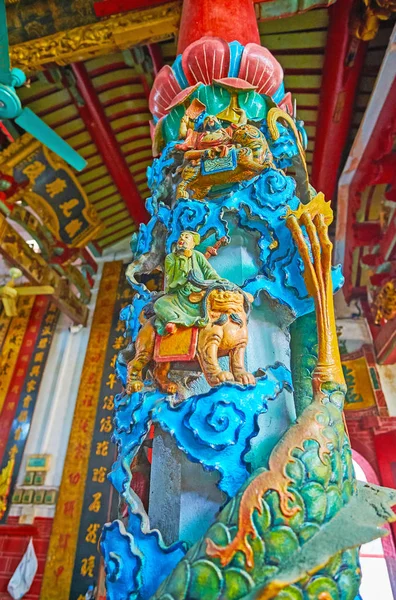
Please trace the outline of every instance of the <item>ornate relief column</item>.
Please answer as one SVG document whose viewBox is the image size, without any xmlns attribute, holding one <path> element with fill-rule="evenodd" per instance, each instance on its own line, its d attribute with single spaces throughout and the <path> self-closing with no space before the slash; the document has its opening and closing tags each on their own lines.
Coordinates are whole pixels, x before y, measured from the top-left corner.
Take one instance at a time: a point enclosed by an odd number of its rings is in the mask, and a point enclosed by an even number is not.
<svg viewBox="0 0 396 600">
<path fill-rule="evenodd" d="M 177 59 L 158 73 L 151 95 L 154 161 L 148 173 L 152 194 L 146 203 L 151 219 L 132 240 L 134 256 L 126 275 L 136 294 L 123 314 L 131 344 L 119 354 L 116 368 L 125 390 L 115 400 L 114 439 L 119 453 L 110 477 L 125 506 L 123 517 L 105 526 L 101 541 L 109 599 L 188 599 L 275 598 L 332 600 L 358 597 L 360 578 L 358 545 L 385 533 L 380 525 L 395 518 L 390 506 L 396 502 L 396 492 L 356 482 L 348 436 L 344 428 L 343 407 L 346 389 L 337 342 L 333 294 L 343 284 L 340 269 L 331 267 L 332 246 L 327 233 L 333 216 L 329 201 L 309 184 L 305 159 L 306 134 L 293 109 L 291 95 L 284 90 L 282 68 L 269 51 L 260 46 L 252 2 L 185 2 Z M 149 516 L 131 486 L 131 467 L 153 423 L 156 427 Z M 155 293 L 144 283 L 160 270 L 164 277 Z"/>
</svg>

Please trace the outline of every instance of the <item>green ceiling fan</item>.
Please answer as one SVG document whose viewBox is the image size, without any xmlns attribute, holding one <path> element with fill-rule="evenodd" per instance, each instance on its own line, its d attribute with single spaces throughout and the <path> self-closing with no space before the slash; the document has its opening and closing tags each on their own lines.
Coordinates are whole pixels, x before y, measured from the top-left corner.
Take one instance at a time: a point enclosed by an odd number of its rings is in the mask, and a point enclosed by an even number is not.
<svg viewBox="0 0 396 600">
<path fill-rule="evenodd" d="M 16 92 L 15 88 L 22 86 L 26 81 L 26 76 L 19 68 L 10 68 L 8 37 L 5 0 L 0 0 L 0 122 L 4 119 L 11 119 L 23 129 L 37 139 L 62 158 L 69 164 L 80 172 L 88 163 L 68 144 L 60 137 L 42 120 L 37 116 L 28 108 L 23 108 Z"/>
</svg>

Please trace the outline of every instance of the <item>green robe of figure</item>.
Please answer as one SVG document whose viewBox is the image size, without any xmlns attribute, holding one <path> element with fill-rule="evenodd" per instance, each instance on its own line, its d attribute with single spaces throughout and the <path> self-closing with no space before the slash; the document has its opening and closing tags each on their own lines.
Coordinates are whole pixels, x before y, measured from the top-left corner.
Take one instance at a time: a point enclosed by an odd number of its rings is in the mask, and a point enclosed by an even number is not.
<svg viewBox="0 0 396 600">
<path fill-rule="evenodd" d="M 155 328 L 160 335 L 166 334 L 165 327 L 169 322 L 188 327 L 205 325 L 201 308 L 201 303 L 192 304 L 189 300 L 189 295 L 193 292 L 202 291 L 186 280 L 190 272 L 199 280 L 221 280 L 221 278 L 211 266 L 203 254 L 193 249 L 191 256 L 187 256 L 182 253 L 173 252 L 165 258 L 165 295 L 159 298 L 154 304 L 155 320 Z"/>
</svg>

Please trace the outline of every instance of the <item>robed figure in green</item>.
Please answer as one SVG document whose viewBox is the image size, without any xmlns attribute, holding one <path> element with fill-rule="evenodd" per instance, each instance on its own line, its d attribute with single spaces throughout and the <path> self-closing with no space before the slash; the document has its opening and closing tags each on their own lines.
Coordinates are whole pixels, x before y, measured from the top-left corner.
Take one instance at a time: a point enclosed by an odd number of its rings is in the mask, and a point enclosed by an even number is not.
<svg viewBox="0 0 396 600">
<path fill-rule="evenodd" d="M 222 279 L 210 265 L 208 261 L 202 253 L 193 248 L 200 243 L 200 237 L 198 233 L 193 231 L 183 231 L 180 236 L 172 253 L 168 254 L 165 260 L 165 294 L 156 300 L 154 304 L 155 318 L 155 327 L 159 335 L 176 332 L 177 326 L 191 327 L 196 326 L 205 326 L 206 322 L 201 309 L 201 302 L 190 302 L 190 294 L 203 291 L 190 282 L 188 278 L 191 273 L 198 280 L 208 280 L 221 281 Z"/>
</svg>

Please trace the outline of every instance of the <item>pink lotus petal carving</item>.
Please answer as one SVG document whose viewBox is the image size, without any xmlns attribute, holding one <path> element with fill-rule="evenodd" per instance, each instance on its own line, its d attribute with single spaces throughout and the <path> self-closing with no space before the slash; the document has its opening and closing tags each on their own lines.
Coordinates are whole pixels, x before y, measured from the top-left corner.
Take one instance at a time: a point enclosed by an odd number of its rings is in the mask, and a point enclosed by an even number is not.
<svg viewBox="0 0 396 600">
<path fill-rule="evenodd" d="M 230 54 L 228 43 L 220 38 L 206 36 L 189 45 L 183 53 L 182 58 L 182 64 L 183 70 L 190 85 L 201 82 L 209 86 L 214 79 L 220 79 L 227 76 L 229 68 Z"/>
<path fill-rule="evenodd" d="M 242 79 L 235 77 L 227 77 L 220 79 L 215 79 L 214 82 L 216 84 L 227 89 L 234 89 L 240 91 L 252 91 L 256 90 L 256 86 Z"/>
<path fill-rule="evenodd" d="M 181 92 L 181 87 L 177 81 L 172 69 L 169 65 L 165 65 L 159 72 L 155 79 L 150 95 L 149 104 L 150 111 L 155 117 L 159 118 L 167 114 L 169 105 L 177 94 Z"/>
<path fill-rule="evenodd" d="M 192 93 L 202 85 L 201 83 L 197 83 L 196 85 L 190 86 L 189 87 L 182 90 L 175 96 L 173 100 L 167 107 L 167 112 L 168 112 L 173 108 L 181 104 L 186 100 L 187 100 Z"/>
<path fill-rule="evenodd" d="M 246 45 L 242 55 L 238 77 L 243 79 L 258 87 L 256 92 L 272 96 L 280 86 L 283 80 L 283 71 L 281 66 L 277 60 L 272 55 L 269 50 L 255 43 L 250 43 Z"/>
</svg>

